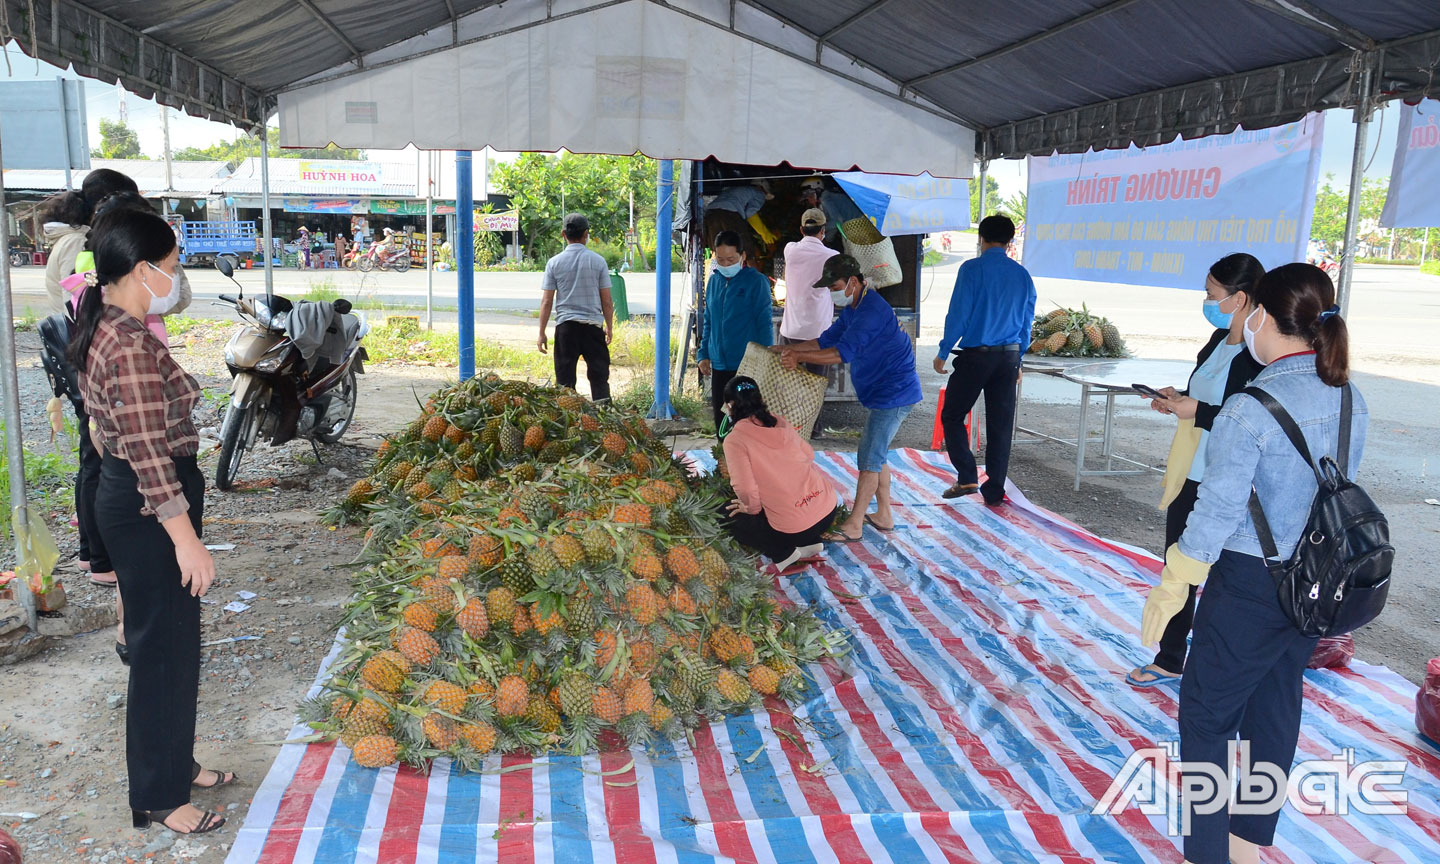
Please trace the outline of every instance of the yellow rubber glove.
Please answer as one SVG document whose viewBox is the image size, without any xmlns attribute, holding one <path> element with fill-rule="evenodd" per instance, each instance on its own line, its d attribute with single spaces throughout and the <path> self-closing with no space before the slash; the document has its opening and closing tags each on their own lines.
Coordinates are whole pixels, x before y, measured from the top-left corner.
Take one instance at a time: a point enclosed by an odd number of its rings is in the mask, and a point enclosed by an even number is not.
<svg viewBox="0 0 1440 864">
<path fill-rule="evenodd" d="M 1158 644 L 1171 619 L 1186 603 L 1190 586 L 1203 584 L 1208 575 L 1210 565 L 1180 553 L 1177 543 L 1166 549 L 1166 565 L 1162 572 L 1160 584 L 1151 589 L 1142 613 L 1141 640 L 1144 645 Z"/>
</svg>

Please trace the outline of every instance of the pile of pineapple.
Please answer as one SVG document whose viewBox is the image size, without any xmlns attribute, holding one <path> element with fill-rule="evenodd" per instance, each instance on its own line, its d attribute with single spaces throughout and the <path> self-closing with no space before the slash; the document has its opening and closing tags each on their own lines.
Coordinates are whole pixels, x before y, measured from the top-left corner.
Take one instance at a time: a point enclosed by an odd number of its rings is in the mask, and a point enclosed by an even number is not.
<svg viewBox="0 0 1440 864">
<path fill-rule="evenodd" d="M 769 698 L 796 700 L 807 686 L 801 667 L 843 644 L 808 612 L 782 608 L 772 582 L 757 570 L 755 560 L 721 533 L 722 479 L 693 476 L 638 417 L 563 390 L 503 380 L 491 374 L 435 393 L 406 432 L 382 444 L 369 479 L 358 481 L 329 518 L 369 523 L 355 594 L 344 620 L 348 644 L 321 696 L 306 705 L 305 716 L 319 734 L 344 742 L 362 766 L 379 767 L 402 761 L 421 768 L 442 755 L 473 771 L 489 753 L 564 751 L 581 755 L 605 744 L 643 745 L 652 735 L 672 737 L 723 713 L 747 711 Z"/>
<path fill-rule="evenodd" d="M 1093 315 L 1083 304 L 1081 310 L 1058 308 L 1046 314 L 1036 316 L 1032 326 L 1032 340 L 1027 352 L 1044 356 L 1090 357 L 1125 357 L 1125 344 L 1118 329 L 1108 319 Z"/>
</svg>

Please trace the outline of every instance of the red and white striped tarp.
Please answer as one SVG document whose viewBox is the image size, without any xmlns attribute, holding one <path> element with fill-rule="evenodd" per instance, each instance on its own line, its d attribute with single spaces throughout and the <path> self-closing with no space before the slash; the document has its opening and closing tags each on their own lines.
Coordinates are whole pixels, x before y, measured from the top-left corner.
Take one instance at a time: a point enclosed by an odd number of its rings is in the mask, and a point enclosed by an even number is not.
<svg viewBox="0 0 1440 864">
<path fill-rule="evenodd" d="M 864 543 L 830 546 L 826 563 L 778 581 L 786 597 L 852 634 L 853 652 L 841 661 L 813 665 L 814 697 L 793 709 L 780 703 L 697 730 L 693 740 L 585 757 L 492 757 L 481 774 L 461 775 L 442 760 L 427 777 L 408 770 L 360 768 L 334 743 L 283 746 L 239 831 L 227 864 L 378 862 L 782 862 L 1180 862 L 1179 839 L 1167 834 L 1165 819 L 1130 808 L 1114 816 L 1090 813 L 1133 751 L 1175 739 L 1176 687 L 1134 690 L 1122 680 L 1127 670 L 1151 659 L 1136 635 L 1145 590 L 1159 570 L 1153 556 L 1099 539 L 1030 505 L 1012 489 L 1012 505 L 989 509 L 974 497 L 946 502 L 938 496 L 954 476 L 939 454 L 906 450 L 891 453 L 898 529 L 887 535 L 867 527 Z M 1414 686 L 1386 669 L 1355 664 L 1348 670 L 1307 671 L 1299 759 L 1324 759 L 1352 748 L 1356 760 L 1384 758 L 1404 761 L 1408 816 L 1307 816 L 1286 808 L 1268 862 L 1440 862 L 1440 759 L 1413 727 Z M 827 453 L 818 458 L 844 489 L 854 485 L 854 455 Z"/>
</svg>

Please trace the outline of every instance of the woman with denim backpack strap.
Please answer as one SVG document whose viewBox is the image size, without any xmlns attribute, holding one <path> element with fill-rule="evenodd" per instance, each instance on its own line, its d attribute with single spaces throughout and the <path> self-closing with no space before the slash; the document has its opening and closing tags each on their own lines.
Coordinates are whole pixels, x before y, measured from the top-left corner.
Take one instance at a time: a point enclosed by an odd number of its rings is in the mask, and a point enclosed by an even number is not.
<svg viewBox="0 0 1440 864">
<path fill-rule="evenodd" d="M 1183 606 L 1191 586 L 1204 584 L 1181 688 L 1179 713 L 1180 753 L 1187 777 L 1199 771 L 1221 778 L 1233 764 L 1228 752 L 1238 736 L 1242 749 L 1241 772 L 1288 777 L 1297 745 L 1302 705 L 1302 676 L 1317 639 L 1301 634 L 1282 607 L 1247 505 L 1252 488 L 1258 496 L 1282 560 L 1288 559 L 1298 543 L 1318 487 L 1315 475 L 1265 405 L 1243 392 L 1228 399 L 1214 421 L 1206 452 L 1207 464 L 1195 507 L 1178 542 L 1168 548 L 1160 584 L 1152 590 L 1143 611 L 1142 642 L 1155 644 L 1173 615 Z M 1260 280 L 1244 314 L 1243 337 L 1250 353 L 1265 367 L 1251 384 L 1276 398 L 1299 426 L 1311 454 L 1335 456 L 1339 440 L 1343 388 L 1349 387 L 1348 330 L 1336 304 L 1334 286 L 1322 269 L 1297 262 L 1273 269 Z M 1256 864 L 1260 846 L 1272 845 L 1279 811 L 1229 811 L 1203 812 L 1204 797 L 1182 802 L 1191 821 L 1183 849 L 1188 864 Z M 1363 453 L 1368 417 L 1364 400 L 1351 386 L 1352 414 L 1348 468 L 1354 474 Z M 1248 784 L 1242 783 L 1230 806 L 1264 804 L 1244 798 Z M 1215 791 L 1227 795 L 1227 783 Z"/>
</svg>

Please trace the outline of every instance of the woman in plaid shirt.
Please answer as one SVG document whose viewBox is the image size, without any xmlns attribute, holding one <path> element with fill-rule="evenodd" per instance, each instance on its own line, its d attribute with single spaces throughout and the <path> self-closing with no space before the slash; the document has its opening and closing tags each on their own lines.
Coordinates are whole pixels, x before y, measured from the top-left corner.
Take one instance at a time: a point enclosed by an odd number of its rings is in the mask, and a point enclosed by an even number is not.
<svg viewBox="0 0 1440 864">
<path fill-rule="evenodd" d="M 123 208 L 104 215 L 93 224 L 88 245 L 94 256 L 93 289 L 84 293 L 68 355 L 78 373 L 97 448 L 104 453 L 94 515 L 116 572 L 127 612 L 124 624 L 132 662 L 127 705 L 127 761 L 130 800 L 135 828 L 159 822 L 179 833 L 207 833 L 223 826 L 225 819 L 189 804 L 191 787 L 213 788 L 235 781 L 232 773 L 202 770 L 193 759 L 200 653 L 199 600 L 215 578 L 214 562 L 200 539 L 204 481 L 196 463 L 199 439 L 190 415 L 200 396 L 200 386 L 169 356 L 168 347 L 143 324 L 147 314 L 163 315 L 178 302 L 178 251 L 171 228 L 155 213 Z"/>
</svg>

